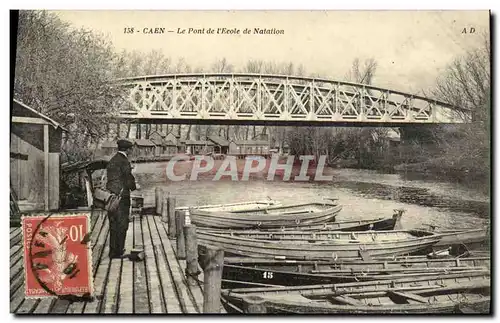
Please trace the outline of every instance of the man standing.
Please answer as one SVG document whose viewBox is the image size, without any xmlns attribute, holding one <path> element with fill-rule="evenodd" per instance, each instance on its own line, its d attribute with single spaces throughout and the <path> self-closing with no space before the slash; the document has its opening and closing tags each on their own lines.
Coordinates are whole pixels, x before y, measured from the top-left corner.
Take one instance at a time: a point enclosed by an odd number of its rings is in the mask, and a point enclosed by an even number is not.
<svg viewBox="0 0 500 323">
<path fill-rule="evenodd" d="M 118 152 L 110 160 L 107 167 L 107 182 L 106 187 L 108 191 L 121 196 L 121 200 L 118 209 L 114 212 L 108 212 L 108 216 L 110 225 L 110 249 L 109 256 L 111 259 L 116 258 L 121 258 L 126 250 L 124 249 L 127 229 L 129 224 L 130 200 L 130 192 L 136 189 L 135 179 L 131 172 L 131 165 L 128 156 L 131 152 L 132 148 L 132 142 L 125 140 L 117 140 Z"/>
</svg>

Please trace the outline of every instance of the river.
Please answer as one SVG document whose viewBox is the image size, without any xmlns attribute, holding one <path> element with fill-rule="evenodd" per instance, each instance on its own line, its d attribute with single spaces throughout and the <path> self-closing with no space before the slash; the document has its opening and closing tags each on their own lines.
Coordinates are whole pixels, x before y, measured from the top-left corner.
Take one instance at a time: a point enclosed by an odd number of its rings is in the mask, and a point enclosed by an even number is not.
<svg viewBox="0 0 500 323">
<path fill-rule="evenodd" d="M 160 186 L 167 192 L 176 197 L 178 206 L 227 203 L 252 200 L 265 200 L 269 198 L 285 203 L 293 203 L 314 200 L 320 200 L 324 197 L 335 197 L 343 207 L 336 220 L 361 219 L 392 216 L 394 209 L 406 209 L 401 225 L 405 228 L 416 228 L 423 227 L 427 224 L 435 225 L 440 229 L 468 228 L 481 226 L 488 223 L 490 198 L 484 191 L 472 188 L 461 183 L 454 183 L 444 180 L 428 179 L 400 174 L 386 174 L 374 171 L 353 169 L 338 169 L 326 168 L 324 174 L 332 175 L 333 179 L 328 182 L 267 180 L 265 176 L 254 176 L 248 181 L 233 181 L 229 178 L 213 182 L 211 177 L 200 176 L 196 181 L 186 180 L 174 182 L 166 180 L 166 162 L 136 164 L 134 171 L 137 180 L 141 187 L 139 191 L 144 197 L 146 206 L 154 203 L 154 188 Z M 193 162 L 181 162 L 187 165 Z"/>
</svg>

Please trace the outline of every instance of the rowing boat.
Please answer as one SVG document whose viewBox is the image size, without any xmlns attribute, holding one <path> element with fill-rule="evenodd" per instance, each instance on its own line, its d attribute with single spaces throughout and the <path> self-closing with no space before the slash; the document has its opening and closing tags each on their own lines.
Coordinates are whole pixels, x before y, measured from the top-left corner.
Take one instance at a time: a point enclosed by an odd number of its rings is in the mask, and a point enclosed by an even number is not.
<svg viewBox="0 0 500 323">
<path fill-rule="evenodd" d="M 223 248 L 226 255 L 246 256 L 260 258 L 293 259 L 326 259 L 365 259 L 378 256 L 409 254 L 430 247 L 441 239 L 432 232 L 420 230 L 374 231 L 347 232 L 337 231 L 323 231 L 317 232 L 297 231 L 283 232 L 279 231 L 273 232 L 251 232 L 230 230 L 226 232 L 202 230 L 198 230 L 197 237 L 200 246 L 213 246 Z"/>
<path fill-rule="evenodd" d="M 282 204 L 276 201 L 270 200 L 265 201 L 253 201 L 241 202 L 222 204 L 204 205 L 198 206 L 188 206 L 176 207 L 176 210 L 182 211 L 193 210 L 193 209 L 202 210 L 210 212 L 249 212 L 255 210 L 266 208 L 273 206 L 278 206 Z"/>
<path fill-rule="evenodd" d="M 470 248 L 470 247 L 483 244 L 487 241 L 489 235 L 488 234 L 486 226 L 485 228 L 468 229 L 456 230 L 444 230 L 437 232 L 441 237 L 440 241 L 435 245 L 436 247 L 447 246 L 455 244 L 463 244 Z"/>
<path fill-rule="evenodd" d="M 207 227 L 223 229 L 281 228 L 294 225 L 323 223 L 333 221 L 342 207 L 331 201 L 325 201 L 323 202 L 312 202 L 281 206 L 275 206 L 261 207 L 258 209 L 227 212 L 217 212 L 200 209 L 190 209 L 190 214 L 191 222 L 201 227 Z"/>
<path fill-rule="evenodd" d="M 490 270 L 490 257 L 478 257 L 435 259 L 429 259 L 423 255 L 418 257 L 404 257 L 394 260 L 375 259 L 371 261 L 311 261 L 289 260 L 260 259 L 245 257 L 225 257 L 224 262 L 222 284 L 223 288 L 230 288 L 260 286 L 292 286 L 316 284 L 321 284 L 401 278 L 415 276 L 435 276 L 445 273 L 468 272 L 485 272 Z"/>
<path fill-rule="evenodd" d="M 396 215 L 391 218 L 376 218 L 360 220 L 354 220 L 330 222 L 321 224 L 303 225 L 298 225 L 278 228 L 280 231 L 366 231 L 371 230 L 376 231 L 393 230 L 399 217 Z M 277 228 L 263 228 L 258 231 L 275 231 Z M 210 231 L 217 231 L 216 228 L 210 228 Z M 222 231 L 228 229 L 218 229 Z"/>
<path fill-rule="evenodd" d="M 273 313 L 359 313 L 374 314 L 397 313 L 441 313 L 456 312 L 459 306 L 466 306 L 473 307 L 479 305 L 489 307 L 491 282 L 489 273 L 478 272 L 474 273 L 460 273 L 444 274 L 433 277 L 413 277 L 390 280 L 335 284 L 285 287 L 265 287 L 222 290 L 223 305 L 228 312 L 251 313 L 257 308 L 262 312 Z"/>
</svg>

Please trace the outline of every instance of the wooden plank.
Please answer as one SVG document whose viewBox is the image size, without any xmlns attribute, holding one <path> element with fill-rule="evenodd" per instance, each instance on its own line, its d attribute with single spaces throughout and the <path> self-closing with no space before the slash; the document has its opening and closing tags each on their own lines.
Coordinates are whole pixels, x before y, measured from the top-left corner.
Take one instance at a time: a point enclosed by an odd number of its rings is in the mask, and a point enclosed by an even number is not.
<svg viewBox="0 0 500 323">
<path fill-rule="evenodd" d="M 175 256 L 174 250 L 169 239 L 168 234 L 168 229 L 165 223 L 161 222 L 157 222 L 160 238 L 162 241 L 162 246 L 165 253 L 168 265 L 171 271 L 172 276 L 174 284 L 181 307 L 184 313 L 197 313 L 195 308 L 188 294 L 187 289 L 188 291 L 187 284 L 183 280 L 184 273 L 182 272 Z"/>
<path fill-rule="evenodd" d="M 59 153 L 49 153 L 48 156 L 49 167 L 48 188 L 49 192 L 48 197 L 49 197 L 48 201 L 50 210 L 55 210 L 59 209 L 59 187 L 60 183 L 59 172 L 60 162 Z"/>
<path fill-rule="evenodd" d="M 55 299 L 53 298 L 43 298 L 38 304 L 33 313 L 38 314 L 47 314 L 49 311 Z"/>
<path fill-rule="evenodd" d="M 21 245 L 22 234 L 21 229 L 22 228 L 16 228 L 18 229 L 11 233 L 10 234 L 10 246 L 11 248 L 17 245 Z"/>
<path fill-rule="evenodd" d="M 122 314 L 133 314 L 134 310 L 133 301 L 133 263 L 128 260 L 123 260 L 122 267 L 120 286 L 119 303 L 118 313 Z M 125 244 L 126 252 L 129 253 L 131 249 L 133 249 L 134 242 L 133 239 L 133 235 L 135 216 L 133 221 L 129 222 L 129 227 L 126 234 L 126 240 Z"/>
<path fill-rule="evenodd" d="M 11 312 L 14 313 L 24 300 L 24 281 L 22 277 L 22 275 L 19 279 L 19 284 L 11 290 L 10 307 Z"/>
<path fill-rule="evenodd" d="M 150 231 L 152 236 L 153 248 L 158 265 L 158 269 L 164 296 L 166 304 L 166 309 L 167 313 L 182 313 L 181 307 L 175 291 L 171 276 L 166 259 L 164 255 L 162 243 L 158 233 L 157 223 L 154 219 L 154 217 L 148 217 L 148 221 L 150 225 Z"/>
<path fill-rule="evenodd" d="M 190 286 L 187 282 L 187 278 L 185 277 L 186 261 L 185 259 L 181 260 L 177 259 L 177 261 L 181 270 L 182 277 L 184 282 L 187 287 L 191 297 L 194 306 L 198 313 L 202 313 L 203 307 L 203 294 L 202 290 L 198 284 L 194 286 Z M 172 240 L 171 243 L 174 250 L 177 250 L 176 240 Z"/>
<path fill-rule="evenodd" d="M 134 313 L 150 313 L 149 295 L 148 291 L 147 280 L 147 276 L 145 264 L 147 260 L 145 257 L 144 261 L 134 263 Z M 141 223 L 137 218 L 134 222 L 134 248 L 143 248 L 143 243 L 141 225 Z"/>
<path fill-rule="evenodd" d="M 49 127 L 47 126 L 52 124 L 51 123 L 41 118 L 30 117 L 12 116 L 11 122 L 14 123 L 20 123 L 35 124 L 39 124 Z"/>
<path fill-rule="evenodd" d="M 67 300 L 63 300 L 57 299 L 54 303 L 50 311 L 50 314 L 65 314 L 67 311 L 70 304 L 71 303 Z"/>
<path fill-rule="evenodd" d="M 41 299 L 30 298 L 28 299 L 24 299 L 24 300 L 20 307 L 17 309 L 16 314 L 27 314 L 32 313 L 40 300 Z"/>
<path fill-rule="evenodd" d="M 20 234 L 21 234 L 21 228 L 19 227 L 15 228 L 14 228 L 13 232 L 11 229 L 10 236 L 10 237 L 11 242 L 13 238 Z"/>
<path fill-rule="evenodd" d="M 14 246 L 21 243 L 22 235 L 20 234 L 16 236 L 10 241 L 10 247 Z"/>
<path fill-rule="evenodd" d="M 46 123 L 43 128 L 44 128 L 44 139 L 43 137 L 44 143 L 44 207 L 45 211 L 49 211 L 49 180 L 50 182 L 49 175 L 49 127 Z"/>
<path fill-rule="evenodd" d="M 14 294 L 18 293 L 20 287 L 21 288 L 23 286 L 24 280 L 24 273 L 21 271 L 11 280 L 10 284 L 10 288 L 11 288 L 10 292 L 11 298 Z M 21 294 L 23 294 L 24 290 L 21 290 Z"/>
<path fill-rule="evenodd" d="M 150 294 L 150 299 L 151 313 L 166 313 L 166 308 L 160 282 L 158 275 L 157 262 L 154 252 L 151 236 L 150 227 L 147 218 L 151 216 L 143 216 L 141 220 L 143 232 L 144 245 L 144 249 L 147 261 L 147 274 L 148 283 Z"/>
<path fill-rule="evenodd" d="M 402 292 L 392 291 L 388 291 L 389 296 L 395 297 L 401 299 L 407 299 L 414 300 L 414 301 L 426 304 L 428 303 L 428 300 L 425 298 L 415 294 Z"/>
<path fill-rule="evenodd" d="M 10 258 L 11 258 L 19 252 L 21 251 L 22 253 L 22 248 L 21 244 L 18 244 L 10 248 Z"/>
<path fill-rule="evenodd" d="M 24 267 L 23 256 L 24 250 L 23 252 L 19 252 L 10 259 L 10 266 L 11 264 L 10 273 L 10 278 L 11 280 L 15 278 L 22 271 Z"/>
<path fill-rule="evenodd" d="M 333 297 L 333 299 L 344 304 L 356 306 L 359 306 L 364 305 L 363 303 L 355 299 L 348 296 L 335 296 L 337 297 Z"/>
<path fill-rule="evenodd" d="M 120 283 L 121 271 L 121 267 L 122 259 L 111 259 L 110 270 L 107 283 L 105 287 L 105 292 L 103 296 L 103 300 L 104 304 L 103 309 L 101 313 L 111 314 L 117 313 L 118 307 L 118 299 Z"/>
<path fill-rule="evenodd" d="M 84 306 L 83 313 L 95 314 L 99 312 L 101 306 L 102 300 L 102 294 L 103 294 L 109 270 L 110 260 L 108 256 L 109 250 L 109 244 L 105 243 L 104 247 L 103 256 L 100 262 L 97 266 L 97 270 L 96 275 L 94 279 L 94 290 L 95 300 L 91 302 L 86 302 Z"/>
<path fill-rule="evenodd" d="M 100 232 L 97 239 L 98 239 L 96 245 L 92 247 L 92 262 L 93 274 L 95 277 L 99 261 L 103 258 L 101 257 L 106 257 L 109 255 L 108 254 L 104 252 L 105 246 L 107 244 L 109 244 L 109 221 L 106 219 Z"/>
</svg>

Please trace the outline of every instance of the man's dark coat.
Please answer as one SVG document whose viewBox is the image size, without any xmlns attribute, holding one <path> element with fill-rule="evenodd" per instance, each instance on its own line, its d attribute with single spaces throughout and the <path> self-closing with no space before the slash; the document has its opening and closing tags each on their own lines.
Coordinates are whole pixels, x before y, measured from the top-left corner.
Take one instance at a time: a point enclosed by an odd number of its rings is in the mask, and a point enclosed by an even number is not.
<svg viewBox="0 0 500 323">
<path fill-rule="evenodd" d="M 106 189 L 118 195 L 123 188 L 122 196 L 126 197 L 130 197 L 130 192 L 136 189 L 135 179 L 131 172 L 131 165 L 129 161 L 126 156 L 121 153 L 117 153 L 112 157 L 107 166 L 107 182 Z"/>
<path fill-rule="evenodd" d="M 131 172 L 131 165 L 127 157 L 120 153 L 118 153 L 112 157 L 107 166 L 107 180 L 106 189 L 114 193 L 122 195 L 118 210 L 114 212 L 108 212 L 108 216 L 110 223 L 110 251 L 109 255 L 111 258 L 120 257 L 123 255 L 125 244 L 126 234 L 129 225 L 130 203 L 130 192 L 136 189 L 135 179 Z"/>
</svg>

